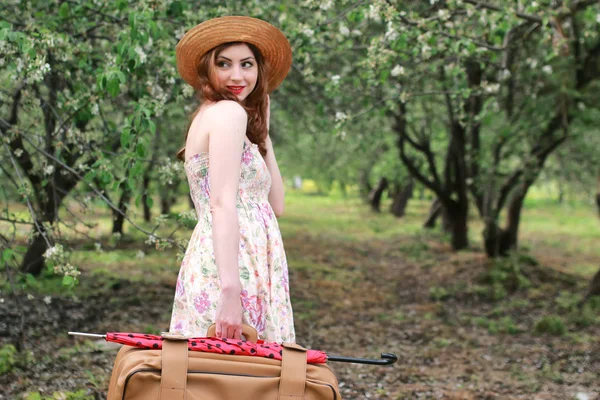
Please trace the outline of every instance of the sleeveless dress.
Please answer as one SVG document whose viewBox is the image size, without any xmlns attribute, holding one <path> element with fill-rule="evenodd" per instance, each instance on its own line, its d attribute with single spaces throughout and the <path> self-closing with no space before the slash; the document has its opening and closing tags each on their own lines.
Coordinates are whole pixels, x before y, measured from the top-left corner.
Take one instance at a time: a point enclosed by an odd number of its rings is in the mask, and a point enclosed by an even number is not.
<svg viewBox="0 0 600 400">
<path fill-rule="evenodd" d="M 240 239 L 238 257 L 240 279 L 242 286 L 241 300 L 243 322 L 255 327 L 261 339 L 273 342 L 295 342 L 295 334 L 289 290 L 288 267 L 278 223 L 268 199 L 271 182 L 270 174 L 257 146 L 245 140 L 241 161 L 241 171 L 236 205 L 240 230 Z M 208 153 L 199 153 L 187 160 L 184 166 L 198 219 L 182 262 L 177 282 L 170 327 L 171 332 L 178 331 L 189 337 L 205 336 L 208 328 L 214 322 L 220 294 L 220 283 L 214 255 L 212 237 L 212 216 L 210 212 L 209 161 Z"/>
</svg>

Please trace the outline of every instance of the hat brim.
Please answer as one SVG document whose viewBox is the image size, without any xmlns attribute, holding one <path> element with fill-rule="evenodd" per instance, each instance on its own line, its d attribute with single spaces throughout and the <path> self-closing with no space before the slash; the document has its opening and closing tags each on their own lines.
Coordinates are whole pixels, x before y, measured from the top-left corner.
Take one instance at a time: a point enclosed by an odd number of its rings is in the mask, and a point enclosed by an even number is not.
<svg viewBox="0 0 600 400">
<path fill-rule="evenodd" d="M 185 81 L 196 89 L 200 89 L 200 79 L 198 73 L 198 69 L 201 57 L 207 52 L 223 43 L 236 42 L 244 42 L 252 44 L 257 47 L 269 65 L 269 72 L 267 89 L 270 94 L 283 82 L 291 67 L 292 59 L 292 51 L 289 42 L 283 33 L 271 24 L 259 19 L 242 16 L 227 16 L 206 21 L 194 27 L 183 36 L 176 47 L 177 68 L 181 76 Z"/>
</svg>

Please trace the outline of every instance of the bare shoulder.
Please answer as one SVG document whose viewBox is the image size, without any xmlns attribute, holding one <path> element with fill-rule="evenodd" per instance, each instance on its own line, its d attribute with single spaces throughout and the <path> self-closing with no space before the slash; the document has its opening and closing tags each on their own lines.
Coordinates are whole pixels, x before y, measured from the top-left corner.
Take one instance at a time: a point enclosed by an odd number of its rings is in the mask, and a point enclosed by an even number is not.
<svg viewBox="0 0 600 400">
<path fill-rule="evenodd" d="M 233 121 L 231 120 L 240 121 L 247 121 L 247 114 L 244 108 L 238 103 L 234 101 L 228 100 L 222 100 L 208 106 L 205 111 L 205 115 L 207 119 L 214 121 L 216 120 L 221 121 Z"/>
</svg>

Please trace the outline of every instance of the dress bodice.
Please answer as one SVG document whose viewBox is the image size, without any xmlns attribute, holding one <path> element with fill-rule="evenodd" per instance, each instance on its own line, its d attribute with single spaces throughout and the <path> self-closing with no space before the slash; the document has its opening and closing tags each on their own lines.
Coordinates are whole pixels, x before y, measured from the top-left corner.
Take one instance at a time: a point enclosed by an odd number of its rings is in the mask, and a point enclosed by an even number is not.
<svg viewBox="0 0 600 400">
<path fill-rule="evenodd" d="M 244 141 L 244 147 L 241 160 L 241 169 L 237 202 L 238 206 L 242 203 L 254 203 L 263 204 L 268 201 L 268 196 L 271 185 L 271 178 L 267 167 L 258 149 L 258 145 Z M 190 193 L 199 217 L 204 213 L 209 211 L 210 190 L 209 175 L 209 156 L 207 152 L 195 154 L 186 161 L 184 166 L 190 189 Z"/>
</svg>

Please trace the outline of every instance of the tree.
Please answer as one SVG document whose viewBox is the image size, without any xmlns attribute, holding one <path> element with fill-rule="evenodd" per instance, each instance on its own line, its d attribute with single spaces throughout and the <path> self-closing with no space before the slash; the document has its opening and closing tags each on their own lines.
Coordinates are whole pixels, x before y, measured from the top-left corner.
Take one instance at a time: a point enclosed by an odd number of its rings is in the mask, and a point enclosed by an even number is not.
<svg viewBox="0 0 600 400">
<path fill-rule="evenodd" d="M 516 8 L 473 0 L 409 2 L 379 1 L 364 7 L 356 6 L 348 14 L 350 32 L 357 26 L 368 31 L 368 49 L 357 63 L 364 71 L 341 76 L 338 80 L 343 88 L 353 87 L 356 91 L 349 99 L 354 102 L 357 97 L 377 93 L 391 113 L 401 159 L 415 178 L 436 193 L 449 220 L 453 247 L 458 249 L 467 246 L 467 217 L 470 196 L 485 223 L 484 238 L 488 255 L 492 257 L 505 254 L 518 245 L 518 230 L 525 196 L 545 166 L 548 158 L 572 135 L 581 116 L 580 106 L 596 108 L 598 103 L 591 96 L 598 77 L 599 40 L 596 17 L 600 6 L 595 1 L 578 1 L 566 4 L 550 1 L 540 1 Z M 501 228 L 498 217 L 507 209 L 507 224 Z M 334 51 L 330 53 L 332 64 L 342 56 Z M 358 38 L 354 44 L 356 49 L 362 42 Z M 331 29 L 322 39 L 331 38 Z M 350 113 L 348 120 L 355 121 Z"/>
<path fill-rule="evenodd" d="M 183 16 L 177 2 L 152 8 L 142 3 L 130 7 L 125 1 L 107 2 L 62 2 L 59 8 L 50 3 L 35 2 L 24 9 L 17 3 L 3 6 L 4 21 L 0 22 L 0 36 L 5 43 L 5 61 L 0 70 L 0 80 L 6 89 L 2 91 L 0 129 L 4 143 L 0 155 L 4 175 L 11 177 L 1 185 L 11 185 L 28 207 L 31 219 L 17 222 L 6 208 L 4 219 L 14 223 L 26 222 L 32 225 L 32 239 L 22 261 L 22 271 L 38 275 L 44 265 L 46 251 L 61 241 L 60 210 L 64 208 L 64 201 L 77 187 L 103 199 L 121 218 L 125 212 L 93 185 L 94 180 L 113 191 L 121 189 L 124 194 L 120 206 L 126 203 L 142 175 L 150 140 L 156 129 L 151 117 L 160 115 L 165 103 L 179 92 L 175 84 L 175 69 L 171 62 L 174 32 L 183 20 L 172 24 L 160 20 Z M 66 274 L 74 273 L 73 267 L 68 263 L 61 266 Z M 116 178 L 117 171 L 127 171 L 120 178 Z M 146 53 L 152 47 L 160 50 Z"/>
</svg>

